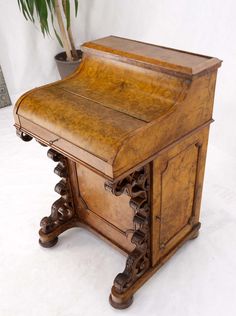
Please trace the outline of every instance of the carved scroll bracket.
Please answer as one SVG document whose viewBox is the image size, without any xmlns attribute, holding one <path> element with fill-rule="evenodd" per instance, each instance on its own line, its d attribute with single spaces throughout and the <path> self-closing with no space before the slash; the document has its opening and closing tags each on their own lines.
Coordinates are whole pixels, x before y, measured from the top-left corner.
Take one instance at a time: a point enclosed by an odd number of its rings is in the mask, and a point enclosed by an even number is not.
<svg viewBox="0 0 236 316">
<path fill-rule="evenodd" d="M 114 195 L 119 196 L 122 194 L 126 194 L 131 198 L 129 204 L 134 211 L 133 224 L 134 222 L 134 232 L 131 241 L 136 247 L 129 255 L 127 259 L 125 270 L 116 276 L 113 286 L 118 293 L 123 293 L 134 284 L 136 280 L 144 274 L 148 269 L 150 265 L 150 165 L 146 165 L 128 176 L 122 180 L 114 183 L 108 181 L 105 184 L 105 189 L 109 191 Z"/>
<path fill-rule="evenodd" d="M 56 185 L 54 190 L 60 195 L 60 198 L 54 202 L 51 208 L 51 212 L 50 216 L 43 218 L 40 223 L 41 228 L 39 233 L 40 235 L 40 244 L 45 247 L 50 247 L 54 245 L 57 241 L 57 236 L 61 233 L 69 228 L 73 227 L 78 226 L 78 220 L 77 216 L 73 202 L 72 194 L 72 190 L 69 179 L 69 174 L 68 161 L 66 157 L 52 149 L 49 149 L 47 154 L 49 158 L 58 163 L 53 172 L 58 175 L 61 179 Z"/>
<path fill-rule="evenodd" d="M 57 236 L 67 229 L 78 226 L 79 219 L 75 211 L 75 207 L 73 202 L 72 191 L 69 176 L 69 168 L 68 159 L 53 149 L 49 149 L 47 154 L 49 158 L 58 163 L 54 170 L 54 172 L 62 179 L 56 185 L 54 189 L 60 196 L 60 198 L 54 202 L 51 208 L 51 212 L 50 216 L 43 218 L 40 223 L 41 228 L 39 232 L 40 238 L 39 243 L 44 247 L 51 247 L 56 244 L 57 240 L 58 240 Z M 27 142 L 32 140 L 32 137 L 21 130 L 17 128 L 16 133 L 22 140 Z M 47 147 L 47 145 L 43 143 L 36 139 L 41 145 Z"/>
<path fill-rule="evenodd" d="M 47 154 L 49 158 L 58 163 L 54 170 L 55 174 L 62 178 L 59 183 L 55 186 L 55 190 L 61 197 L 52 204 L 51 211 L 51 215 L 42 219 L 40 224 L 42 232 L 46 234 L 50 233 L 54 230 L 59 226 L 65 223 L 72 218 L 74 214 L 74 210 L 72 198 L 71 190 L 69 182 L 68 173 L 67 159 L 62 155 L 52 149 L 49 149 Z"/>
</svg>

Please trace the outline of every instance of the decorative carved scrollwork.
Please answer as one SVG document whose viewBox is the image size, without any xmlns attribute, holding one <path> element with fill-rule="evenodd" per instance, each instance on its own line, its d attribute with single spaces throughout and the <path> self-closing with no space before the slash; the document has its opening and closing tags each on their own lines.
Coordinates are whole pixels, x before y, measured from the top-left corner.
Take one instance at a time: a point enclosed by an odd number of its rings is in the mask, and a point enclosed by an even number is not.
<svg viewBox="0 0 236 316">
<path fill-rule="evenodd" d="M 105 184 L 105 189 L 118 196 L 124 193 L 131 197 L 129 204 L 134 211 L 134 216 L 133 220 L 134 226 L 134 232 L 130 242 L 136 245 L 135 249 L 129 254 L 124 271 L 116 276 L 113 286 L 118 293 L 123 293 L 140 277 L 146 272 L 150 265 L 150 192 L 150 165 L 146 165 L 120 181 L 114 183 L 107 181 Z"/>
<path fill-rule="evenodd" d="M 52 149 L 49 149 L 47 154 L 49 158 L 56 162 L 59 162 L 54 171 L 58 176 L 62 178 L 59 183 L 55 187 L 55 191 L 61 196 L 58 200 L 54 202 L 51 208 L 51 215 L 48 217 L 44 217 L 41 221 L 40 225 L 42 230 L 45 234 L 51 233 L 54 229 L 70 220 L 74 215 L 74 211 L 72 198 L 70 184 L 69 186 L 68 172 L 67 159 L 61 154 Z"/>
</svg>

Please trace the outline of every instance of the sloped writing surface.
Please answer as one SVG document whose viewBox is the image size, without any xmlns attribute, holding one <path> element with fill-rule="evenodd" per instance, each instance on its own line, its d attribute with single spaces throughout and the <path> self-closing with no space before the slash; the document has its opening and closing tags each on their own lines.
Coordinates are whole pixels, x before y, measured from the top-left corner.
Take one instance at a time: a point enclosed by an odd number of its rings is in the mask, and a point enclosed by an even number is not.
<svg viewBox="0 0 236 316">
<path fill-rule="evenodd" d="M 67 80 L 62 81 L 57 84 L 57 88 L 62 89 L 68 92 L 90 100 L 98 104 L 130 116 L 145 122 L 149 122 L 159 117 L 165 113 L 175 104 L 186 85 L 186 79 L 176 77 L 163 73 L 157 72 L 121 62 L 94 56 L 86 56 L 84 63 L 77 76 Z"/>
</svg>

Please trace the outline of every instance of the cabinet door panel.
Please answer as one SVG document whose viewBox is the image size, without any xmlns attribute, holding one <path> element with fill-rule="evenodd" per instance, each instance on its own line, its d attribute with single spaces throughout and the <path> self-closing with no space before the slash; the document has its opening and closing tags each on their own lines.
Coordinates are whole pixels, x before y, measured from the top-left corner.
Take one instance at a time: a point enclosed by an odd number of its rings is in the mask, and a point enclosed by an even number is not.
<svg viewBox="0 0 236 316">
<path fill-rule="evenodd" d="M 193 225 L 197 223 L 199 219 L 199 213 L 203 178 L 208 134 L 208 127 L 206 129 L 193 135 L 186 139 L 184 139 L 175 146 L 159 155 L 153 162 L 153 225 L 152 238 L 153 264 L 155 264 L 159 259 L 165 255 L 192 229 Z"/>
</svg>

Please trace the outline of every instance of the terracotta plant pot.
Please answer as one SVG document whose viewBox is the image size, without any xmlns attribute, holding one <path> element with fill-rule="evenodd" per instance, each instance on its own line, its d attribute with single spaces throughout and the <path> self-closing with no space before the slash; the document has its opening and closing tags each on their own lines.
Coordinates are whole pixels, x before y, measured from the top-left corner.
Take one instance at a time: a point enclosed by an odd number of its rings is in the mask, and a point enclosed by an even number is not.
<svg viewBox="0 0 236 316">
<path fill-rule="evenodd" d="M 81 50 L 77 50 L 78 56 L 79 54 L 79 59 L 75 61 L 67 61 L 66 58 L 66 53 L 64 52 L 62 52 L 56 55 L 55 58 L 58 70 L 60 75 L 62 79 L 74 72 L 78 67 L 80 64 L 82 57 L 82 52 Z"/>
</svg>

